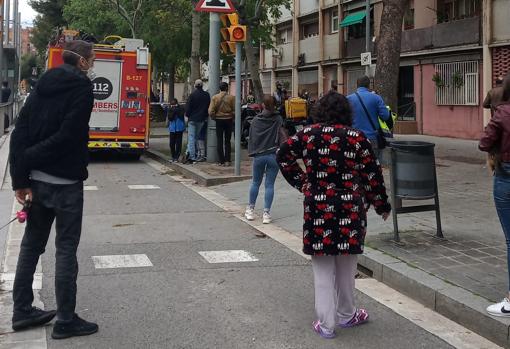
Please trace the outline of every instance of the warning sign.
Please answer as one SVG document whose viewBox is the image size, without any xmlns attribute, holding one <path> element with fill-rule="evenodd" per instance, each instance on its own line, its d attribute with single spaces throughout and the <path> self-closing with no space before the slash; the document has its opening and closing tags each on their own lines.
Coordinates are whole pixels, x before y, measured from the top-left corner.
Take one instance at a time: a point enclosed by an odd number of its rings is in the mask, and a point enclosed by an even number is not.
<svg viewBox="0 0 510 349">
<path fill-rule="evenodd" d="M 196 11 L 201 12 L 212 12 L 231 13 L 235 12 L 235 9 L 231 1 L 232 0 L 200 0 L 195 8 Z"/>
</svg>

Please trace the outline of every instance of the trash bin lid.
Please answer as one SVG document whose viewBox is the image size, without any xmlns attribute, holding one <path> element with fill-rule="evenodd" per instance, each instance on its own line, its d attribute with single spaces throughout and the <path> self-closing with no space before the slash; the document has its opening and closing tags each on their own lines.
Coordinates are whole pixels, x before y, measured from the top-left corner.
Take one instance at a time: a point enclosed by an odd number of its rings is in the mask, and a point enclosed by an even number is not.
<svg viewBox="0 0 510 349">
<path fill-rule="evenodd" d="M 392 141 L 389 145 L 393 148 L 404 150 L 413 151 L 417 151 L 436 147 L 434 143 L 419 141 Z"/>
</svg>

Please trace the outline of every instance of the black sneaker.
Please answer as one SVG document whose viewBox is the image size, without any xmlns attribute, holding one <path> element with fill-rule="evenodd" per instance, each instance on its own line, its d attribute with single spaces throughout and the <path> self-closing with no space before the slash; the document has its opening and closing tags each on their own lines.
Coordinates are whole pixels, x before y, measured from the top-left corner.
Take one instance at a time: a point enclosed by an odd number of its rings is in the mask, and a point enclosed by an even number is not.
<svg viewBox="0 0 510 349">
<path fill-rule="evenodd" d="M 32 307 L 26 311 L 15 311 L 13 315 L 12 322 L 12 327 L 14 331 L 17 331 L 32 327 L 43 325 L 51 321 L 56 315 L 56 311 L 45 311 L 36 307 Z"/>
<path fill-rule="evenodd" d="M 98 325 L 94 323 L 81 319 L 76 313 L 71 321 L 56 321 L 51 335 L 53 339 L 63 339 L 72 337 L 77 336 L 83 336 L 90 335 L 98 331 Z"/>
</svg>

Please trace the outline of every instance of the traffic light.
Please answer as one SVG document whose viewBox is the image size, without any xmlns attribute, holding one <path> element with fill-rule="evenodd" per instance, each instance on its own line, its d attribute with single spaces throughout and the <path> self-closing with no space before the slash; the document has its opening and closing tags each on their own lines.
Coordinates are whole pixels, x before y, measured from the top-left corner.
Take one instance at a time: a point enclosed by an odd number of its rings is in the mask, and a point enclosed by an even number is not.
<svg viewBox="0 0 510 349">
<path fill-rule="evenodd" d="M 220 29 L 223 40 L 221 43 L 221 51 L 227 55 L 231 54 L 235 54 L 235 42 L 242 42 L 246 41 L 246 26 L 239 24 L 239 19 L 238 15 L 234 13 L 235 14 L 224 14 L 220 16 L 223 27 Z"/>
</svg>

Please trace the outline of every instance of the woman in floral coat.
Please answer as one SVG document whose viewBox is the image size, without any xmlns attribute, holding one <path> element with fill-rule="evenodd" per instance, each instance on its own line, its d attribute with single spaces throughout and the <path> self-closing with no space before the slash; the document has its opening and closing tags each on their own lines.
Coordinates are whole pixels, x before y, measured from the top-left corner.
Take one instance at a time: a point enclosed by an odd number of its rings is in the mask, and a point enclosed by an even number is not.
<svg viewBox="0 0 510 349">
<path fill-rule="evenodd" d="M 313 324 L 314 330 L 324 338 L 335 338 L 335 327 L 351 327 L 368 321 L 368 314 L 365 309 L 356 308 L 354 304 L 354 284 L 357 265 L 357 255 L 362 253 L 366 230 L 368 208 L 373 205 L 377 213 L 387 220 L 391 209 L 386 192 L 381 168 L 369 142 L 362 132 L 351 128 L 352 123 L 351 110 L 348 100 L 343 95 L 331 91 L 321 99 L 317 111 L 318 123 L 306 127 L 283 144 L 277 154 L 277 159 L 283 175 L 289 183 L 304 194 L 304 220 L 303 233 L 304 253 L 312 256 L 315 290 L 315 306 L 318 319 Z M 302 159 L 306 169 L 305 173 L 296 161 Z"/>
</svg>

